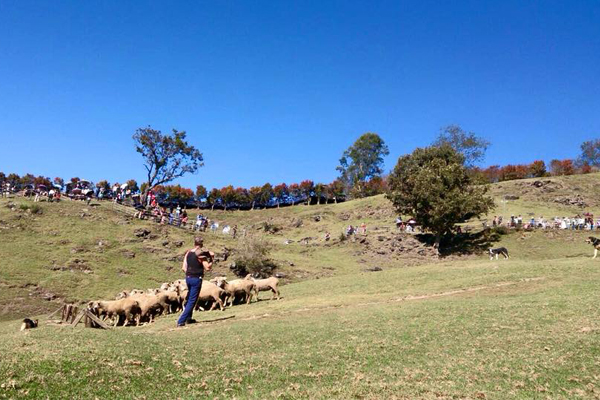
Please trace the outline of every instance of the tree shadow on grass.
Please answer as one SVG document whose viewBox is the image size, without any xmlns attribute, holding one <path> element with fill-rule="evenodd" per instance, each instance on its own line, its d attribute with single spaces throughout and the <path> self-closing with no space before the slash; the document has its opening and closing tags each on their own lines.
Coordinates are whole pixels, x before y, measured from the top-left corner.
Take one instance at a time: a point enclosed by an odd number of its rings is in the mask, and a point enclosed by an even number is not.
<svg viewBox="0 0 600 400">
<path fill-rule="evenodd" d="M 440 257 L 445 257 L 453 255 L 467 255 L 487 253 L 489 248 L 494 247 L 494 243 L 499 241 L 501 236 L 505 233 L 490 229 L 486 229 L 478 232 L 469 232 L 447 235 L 442 238 L 440 246 Z M 435 242 L 435 235 L 431 234 L 421 234 L 416 236 L 419 241 L 432 247 Z"/>
</svg>

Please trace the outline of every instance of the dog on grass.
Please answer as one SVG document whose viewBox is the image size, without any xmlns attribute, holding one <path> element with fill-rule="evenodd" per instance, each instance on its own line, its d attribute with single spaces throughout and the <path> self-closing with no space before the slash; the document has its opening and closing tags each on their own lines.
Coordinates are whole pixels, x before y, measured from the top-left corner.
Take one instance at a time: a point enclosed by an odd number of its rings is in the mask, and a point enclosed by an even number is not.
<svg viewBox="0 0 600 400">
<path fill-rule="evenodd" d="M 499 255 L 503 255 L 505 259 L 509 259 L 509 254 L 507 249 L 504 247 L 500 247 L 498 248 L 490 248 L 489 251 L 490 260 L 496 259 L 497 261 Z"/>
<path fill-rule="evenodd" d="M 22 323 L 21 328 L 20 330 L 23 331 L 28 329 L 32 329 L 37 327 L 38 325 L 38 320 L 32 320 L 28 318 L 25 318 Z"/>
<path fill-rule="evenodd" d="M 594 260 L 597 256 L 598 252 L 600 249 L 600 239 L 593 237 L 590 236 L 586 241 L 586 243 L 591 244 L 594 248 L 594 254 L 593 258 Z"/>
</svg>

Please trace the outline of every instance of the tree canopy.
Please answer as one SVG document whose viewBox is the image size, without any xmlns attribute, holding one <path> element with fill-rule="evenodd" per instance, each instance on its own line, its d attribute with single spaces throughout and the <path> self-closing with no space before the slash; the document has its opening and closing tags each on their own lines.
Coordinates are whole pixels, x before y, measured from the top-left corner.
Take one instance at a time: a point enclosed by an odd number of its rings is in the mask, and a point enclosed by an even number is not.
<svg viewBox="0 0 600 400">
<path fill-rule="evenodd" d="M 432 232 L 436 235 L 436 247 L 438 247 L 442 236 L 451 232 L 456 223 L 464 222 L 487 212 L 494 207 L 493 199 L 486 195 L 487 186 L 473 184 L 471 176 L 464 164 L 464 157 L 449 145 L 445 145 L 418 148 L 411 154 L 400 157 L 388 181 L 389 191 L 386 197 L 391 201 L 398 212 L 402 215 L 408 215 L 414 218 L 423 228 Z"/>
<path fill-rule="evenodd" d="M 355 143 L 346 150 L 339 161 L 340 165 L 336 168 L 340 173 L 340 178 L 349 188 L 353 188 L 354 197 L 365 197 L 365 183 L 374 177 L 378 177 L 382 175 L 384 162 L 383 158 L 389 154 L 389 149 L 381 137 L 375 133 L 365 133 L 357 139 Z"/>
<path fill-rule="evenodd" d="M 149 127 L 137 129 L 133 137 L 135 143 L 136 151 L 142 155 L 144 159 L 144 166 L 147 171 L 147 186 L 144 187 L 146 191 L 152 190 L 156 186 L 165 184 L 188 173 L 195 173 L 199 168 L 203 166 L 203 157 L 200 151 L 186 141 L 186 132 L 173 129 L 171 134 L 164 134 L 160 131 Z"/>
<path fill-rule="evenodd" d="M 490 145 L 490 142 L 478 136 L 472 132 L 466 132 L 458 125 L 449 125 L 442 128 L 434 144 L 435 146 L 448 145 L 464 156 L 464 164 L 469 167 L 473 166 L 478 162 L 482 161 L 486 152 Z"/>
<path fill-rule="evenodd" d="M 595 167 L 600 167 L 600 139 L 593 139 L 595 140 L 586 141 L 581 144 L 581 149 L 582 153 L 578 159 L 578 164 L 583 165 L 587 165 Z"/>
</svg>

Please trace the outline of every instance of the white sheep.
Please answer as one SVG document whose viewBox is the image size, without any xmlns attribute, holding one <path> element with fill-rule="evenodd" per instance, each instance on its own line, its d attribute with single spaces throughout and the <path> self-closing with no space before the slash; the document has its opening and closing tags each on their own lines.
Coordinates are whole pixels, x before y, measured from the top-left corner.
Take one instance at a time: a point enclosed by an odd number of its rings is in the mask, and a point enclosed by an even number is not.
<svg viewBox="0 0 600 400">
<path fill-rule="evenodd" d="M 280 294 L 278 289 L 279 279 L 273 276 L 265 279 L 257 279 L 253 278 L 251 274 L 248 274 L 244 279 L 254 282 L 256 288 L 256 292 L 257 302 L 259 299 L 259 292 L 262 291 L 270 291 L 274 292 L 271 299 L 280 299 Z"/>
<path fill-rule="evenodd" d="M 129 297 L 113 301 L 93 301 L 88 303 L 88 308 L 96 315 L 100 317 L 111 318 L 116 317 L 114 320 L 114 327 L 118 324 L 123 316 L 123 324 L 130 320 L 134 319 L 137 325 L 139 325 L 141 314 L 141 309 L 140 304 L 137 300 Z"/>
<path fill-rule="evenodd" d="M 233 306 L 234 301 L 238 295 L 241 296 L 241 300 L 246 302 L 246 304 L 249 304 L 256 289 L 254 282 L 247 280 L 238 279 L 233 281 L 229 282 L 225 279 L 219 278 L 217 280 L 217 285 L 226 292 L 227 296 L 225 303 L 226 306 L 228 301 L 231 306 Z"/>
<path fill-rule="evenodd" d="M 225 310 L 221 297 L 225 295 L 225 291 L 213 283 L 209 281 L 203 281 L 202 285 L 198 299 L 196 305 L 196 309 L 200 309 L 205 310 L 199 305 L 206 302 L 213 303 L 208 311 L 212 311 L 218 305 L 221 311 Z"/>
</svg>

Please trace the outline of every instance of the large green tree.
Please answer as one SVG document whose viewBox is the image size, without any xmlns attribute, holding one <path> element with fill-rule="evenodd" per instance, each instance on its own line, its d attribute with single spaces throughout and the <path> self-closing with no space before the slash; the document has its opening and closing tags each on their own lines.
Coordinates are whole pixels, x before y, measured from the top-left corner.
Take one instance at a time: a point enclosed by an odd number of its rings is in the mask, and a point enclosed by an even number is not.
<svg viewBox="0 0 600 400">
<path fill-rule="evenodd" d="M 172 134 L 164 134 L 160 131 L 149 127 L 137 129 L 133 137 L 135 143 L 136 151 L 142 155 L 144 159 L 144 166 L 147 171 L 147 183 L 146 181 L 144 196 L 155 187 L 172 181 L 177 178 L 189 173 L 195 173 L 199 168 L 203 166 L 203 157 L 200 151 L 186 141 L 186 132 L 173 129 Z"/>
<path fill-rule="evenodd" d="M 340 160 L 340 165 L 336 168 L 340 173 L 340 177 L 352 191 L 356 197 L 365 197 L 365 183 L 374 177 L 378 177 L 382 175 L 384 162 L 383 158 L 389 154 L 389 149 L 381 137 L 375 133 L 365 133 L 357 139 L 355 143 L 344 152 Z"/>
<path fill-rule="evenodd" d="M 473 167 L 478 162 L 482 161 L 486 152 L 490 145 L 490 142 L 472 132 L 466 132 L 458 125 L 449 125 L 440 129 L 440 132 L 434 144 L 438 146 L 446 144 L 450 146 L 464 156 L 464 164 L 469 167 Z"/>
<path fill-rule="evenodd" d="M 455 225 L 486 213 L 494 207 L 493 199 L 486 195 L 487 185 L 475 185 L 464 163 L 464 156 L 448 145 L 444 145 L 419 148 L 411 154 L 400 157 L 388 180 L 389 190 L 387 197 L 393 204 L 399 214 L 412 216 L 425 229 L 436 235 L 435 246 L 439 250 L 441 238 L 445 235 L 451 233 Z"/>
</svg>

